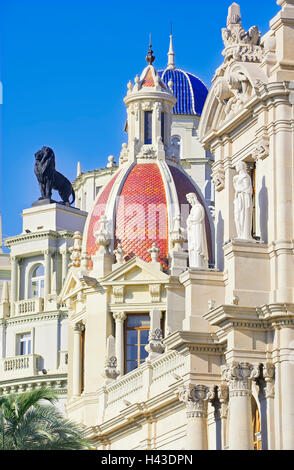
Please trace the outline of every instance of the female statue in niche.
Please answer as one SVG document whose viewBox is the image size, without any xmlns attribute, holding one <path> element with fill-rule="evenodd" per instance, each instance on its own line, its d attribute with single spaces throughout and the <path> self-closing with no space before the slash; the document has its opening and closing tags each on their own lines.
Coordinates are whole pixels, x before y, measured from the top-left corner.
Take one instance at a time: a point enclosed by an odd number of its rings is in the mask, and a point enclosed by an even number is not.
<svg viewBox="0 0 294 470">
<path fill-rule="evenodd" d="M 197 197 L 195 193 L 190 193 L 185 196 L 187 200 L 191 205 L 192 207 L 189 215 L 187 219 L 187 234 L 188 242 L 189 260 L 189 264 L 190 268 L 203 269 L 208 269 L 208 254 L 206 234 L 205 223 L 205 211 L 203 206 L 199 202 Z"/>
<path fill-rule="evenodd" d="M 236 164 L 236 171 L 239 173 L 234 177 L 233 182 L 235 191 L 234 210 L 235 223 L 237 232 L 238 239 L 248 240 L 252 240 L 252 219 L 253 203 L 252 198 L 253 192 L 251 179 L 247 171 L 247 167 L 245 162 L 242 161 Z"/>
</svg>

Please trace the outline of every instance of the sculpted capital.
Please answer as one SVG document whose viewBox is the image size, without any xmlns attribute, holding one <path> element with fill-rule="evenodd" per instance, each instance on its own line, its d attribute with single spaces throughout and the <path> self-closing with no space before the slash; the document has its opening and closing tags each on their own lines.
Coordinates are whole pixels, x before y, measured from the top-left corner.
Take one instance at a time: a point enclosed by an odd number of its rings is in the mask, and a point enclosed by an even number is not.
<svg viewBox="0 0 294 470">
<path fill-rule="evenodd" d="M 125 312 L 115 312 L 113 313 L 113 317 L 115 321 L 116 322 L 124 322 L 126 320 L 127 316 Z"/>
<path fill-rule="evenodd" d="M 229 392 L 230 396 L 245 396 L 251 394 L 251 381 L 255 379 L 259 376 L 259 366 L 253 366 L 252 364 L 243 362 L 241 363 L 233 362 L 229 365 L 224 367 L 222 371 L 222 378 L 229 383 Z"/>
<path fill-rule="evenodd" d="M 179 400 L 186 404 L 187 412 L 187 417 L 190 418 L 198 417 L 202 417 L 202 418 L 207 416 L 207 406 L 208 402 L 213 398 L 213 394 L 212 390 L 208 387 L 204 385 L 195 385 L 197 386 L 190 385 L 186 385 L 180 389 L 179 394 Z"/>
</svg>

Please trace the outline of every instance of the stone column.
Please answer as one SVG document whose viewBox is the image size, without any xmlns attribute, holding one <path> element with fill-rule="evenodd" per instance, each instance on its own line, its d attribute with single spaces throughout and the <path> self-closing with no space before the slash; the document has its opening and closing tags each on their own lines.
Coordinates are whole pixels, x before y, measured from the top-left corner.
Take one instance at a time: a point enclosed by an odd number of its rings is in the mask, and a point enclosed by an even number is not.
<svg viewBox="0 0 294 470">
<path fill-rule="evenodd" d="M 253 450 L 252 417 L 251 394 L 251 380 L 256 377 L 260 373 L 250 363 L 240 363 L 234 362 L 223 370 L 224 376 L 229 383 L 229 438 L 229 450 Z"/>
<path fill-rule="evenodd" d="M 124 375 L 124 321 L 125 321 L 127 317 L 125 313 L 123 312 L 116 312 L 112 314 L 115 321 L 116 328 L 115 329 L 115 346 L 117 361 L 117 369 L 121 376 Z"/>
<path fill-rule="evenodd" d="M 293 398 L 294 380 L 294 329 L 287 327 L 287 320 L 280 330 L 280 357 L 279 395 L 282 430 L 281 450 L 294 450 L 294 402 Z"/>
<path fill-rule="evenodd" d="M 225 384 L 221 384 L 218 389 L 218 396 L 220 404 L 220 408 L 221 430 L 221 440 L 222 450 L 225 450 L 227 447 L 227 424 L 228 410 L 229 390 L 227 385 Z"/>
<path fill-rule="evenodd" d="M 187 438 L 186 450 L 208 450 L 207 424 L 207 407 L 208 401 L 214 396 L 208 386 L 202 385 L 186 385 L 179 391 L 179 399 L 186 404 L 187 424 L 187 432 L 186 434 Z"/>
<path fill-rule="evenodd" d="M 73 396 L 80 396 L 81 392 L 81 333 L 84 328 L 84 324 L 79 323 L 74 326 L 74 333 L 73 356 Z"/>
<path fill-rule="evenodd" d="M 265 383 L 264 395 L 266 402 L 266 425 L 267 437 L 266 435 L 267 449 L 264 450 L 275 450 L 275 443 L 274 410 L 275 386 L 274 374 L 275 376 L 275 369 L 273 363 L 266 363 L 263 369 L 263 376 Z M 263 431 L 262 426 L 263 420 L 261 415 L 261 433 L 263 437 Z"/>
<path fill-rule="evenodd" d="M 11 265 L 11 314 L 13 315 L 15 312 L 15 303 L 18 299 L 17 295 L 18 289 L 18 261 L 17 257 L 13 256 L 10 257 Z"/>
<path fill-rule="evenodd" d="M 64 282 L 67 275 L 69 262 L 69 253 L 67 249 L 66 249 L 61 252 L 62 258 L 62 286 Z"/>
<path fill-rule="evenodd" d="M 19 267 L 18 273 L 19 271 L 18 278 L 17 299 L 20 300 L 25 298 L 25 284 L 24 265 L 24 259 L 19 259 L 18 265 Z"/>
<path fill-rule="evenodd" d="M 276 207 L 275 214 L 276 220 L 269 222 L 276 225 L 277 256 L 278 271 L 277 274 L 278 285 L 276 301 L 284 303 L 287 302 L 292 302 L 293 296 L 293 269 L 292 234 L 292 222 L 290 214 L 293 202 L 292 176 L 293 170 L 289 158 L 293 151 L 291 137 L 292 130 L 291 129 L 292 110 L 288 103 L 280 103 L 276 108 L 276 135 L 275 144 L 276 152 L 275 159 L 277 160 L 275 172 L 275 180 L 276 193 L 275 191 Z"/>
<path fill-rule="evenodd" d="M 44 253 L 44 269 L 45 273 L 44 286 L 44 292 L 45 302 L 47 302 L 48 298 L 48 296 L 51 292 L 51 255 L 50 250 L 45 250 Z"/>
</svg>

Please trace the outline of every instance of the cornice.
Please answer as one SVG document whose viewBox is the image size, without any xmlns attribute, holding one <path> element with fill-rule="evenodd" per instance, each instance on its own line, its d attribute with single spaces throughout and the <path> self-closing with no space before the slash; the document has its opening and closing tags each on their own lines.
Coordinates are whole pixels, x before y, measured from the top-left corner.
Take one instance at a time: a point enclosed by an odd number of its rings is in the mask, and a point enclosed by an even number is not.
<svg viewBox="0 0 294 470">
<path fill-rule="evenodd" d="M 186 287 L 190 282 L 191 284 L 194 282 L 198 284 L 205 282 L 205 285 L 219 285 L 224 286 L 224 273 L 220 271 L 214 269 L 200 270 L 192 270 L 188 268 L 187 270 L 180 274 L 179 279 L 180 283 Z"/>
<path fill-rule="evenodd" d="M 163 411 L 163 407 L 167 411 L 169 407 L 173 406 L 173 411 L 175 406 L 183 409 L 183 404 L 178 401 L 177 392 L 178 384 L 176 384 L 176 388 L 172 388 L 155 397 L 148 400 L 133 404 L 120 411 L 116 416 L 106 421 L 102 424 L 94 427 L 97 438 L 102 439 L 106 438 L 111 435 L 112 437 L 114 433 L 121 433 L 126 427 L 129 430 L 131 423 L 137 426 L 140 420 L 144 421 L 153 417 L 157 411 Z"/>
<path fill-rule="evenodd" d="M 211 129 L 202 139 L 202 145 L 206 148 L 212 146 L 214 141 L 220 138 L 224 134 L 230 134 L 238 129 L 237 128 L 244 125 L 244 121 L 250 118 L 250 125 L 252 125 L 252 117 L 255 122 L 257 121 L 257 117 L 253 115 L 255 108 L 263 104 L 267 107 L 278 104 L 277 98 L 280 98 L 279 103 L 289 103 L 288 96 L 291 91 L 288 87 L 288 82 L 276 82 L 266 83 L 258 82 L 255 87 L 256 93 L 248 102 L 244 104 L 244 109 L 236 115 L 223 123 L 219 129 Z"/>
<path fill-rule="evenodd" d="M 261 305 L 260 307 L 246 307 L 231 305 L 223 305 L 203 315 L 203 318 L 207 320 L 212 326 L 219 326 L 225 330 L 237 328 L 261 329 L 266 330 L 286 326 L 294 326 L 294 304 L 290 303 L 287 304 L 277 303 Z"/>
<path fill-rule="evenodd" d="M 27 377 L 22 377 L 13 379 L 5 380 L 0 380 L 0 396 L 2 388 L 2 393 L 10 393 L 12 388 L 23 388 L 24 390 L 28 388 L 30 389 L 35 387 L 38 384 L 53 387 L 58 395 L 67 395 L 67 387 L 68 381 L 66 372 L 57 373 L 53 374 L 39 375 Z"/>
<path fill-rule="evenodd" d="M 176 350 L 180 352 L 202 352 L 214 354 L 219 354 L 225 352 L 225 345 L 222 343 L 220 343 L 216 334 L 210 333 L 205 333 L 186 331 L 176 331 L 164 339 L 162 343 L 167 346 L 168 350 Z"/>
<path fill-rule="evenodd" d="M 14 317 L 4 319 L 0 322 L 0 326 L 11 326 L 20 324 L 25 323 L 29 323 L 52 320 L 61 320 L 67 318 L 68 318 L 68 312 L 63 310 L 64 311 L 44 312 L 36 313 L 28 315 L 25 315 Z"/>
<path fill-rule="evenodd" d="M 117 171 L 119 167 L 116 165 L 116 166 L 109 168 L 105 167 L 107 168 L 96 169 L 86 172 L 81 173 L 72 183 L 74 190 L 78 190 L 82 184 L 84 184 L 86 179 L 88 179 L 94 177 L 104 176 L 109 174 L 111 176 Z"/>
<path fill-rule="evenodd" d="M 21 234 L 13 237 L 6 238 L 3 244 L 9 248 L 14 245 L 33 240 L 40 239 L 51 239 L 55 240 L 62 239 L 72 239 L 74 235 L 74 232 L 64 230 L 60 231 L 47 230 L 38 232 Z"/>
</svg>

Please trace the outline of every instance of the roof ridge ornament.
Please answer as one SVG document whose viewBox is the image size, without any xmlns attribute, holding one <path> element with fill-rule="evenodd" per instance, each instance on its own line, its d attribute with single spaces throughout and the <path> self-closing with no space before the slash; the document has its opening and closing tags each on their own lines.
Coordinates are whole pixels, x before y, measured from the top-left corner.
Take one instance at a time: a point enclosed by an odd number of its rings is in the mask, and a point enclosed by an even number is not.
<svg viewBox="0 0 294 470">
<path fill-rule="evenodd" d="M 257 26 L 253 26 L 246 32 L 242 26 L 241 21 L 241 15 L 240 6 L 235 2 L 229 7 L 227 21 L 227 28 L 222 28 L 222 37 L 225 47 L 223 54 L 225 57 L 225 62 L 227 62 L 231 59 L 244 62 L 261 62 L 263 55 L 263 48 L 260 44 L 261 34 Z"/>
<path fill-rule="evenodd" d="M 155 58 L 157 57 L 153 56 L 153 53 L 151 41 L 151 33 L 150 35 L 149 44 L 149 48 L 148 53 L 146 57 L 147 64 L 148 62 L 150 66 L 151 65 L 152 65 L 155 60 Z"/>
</svg>

